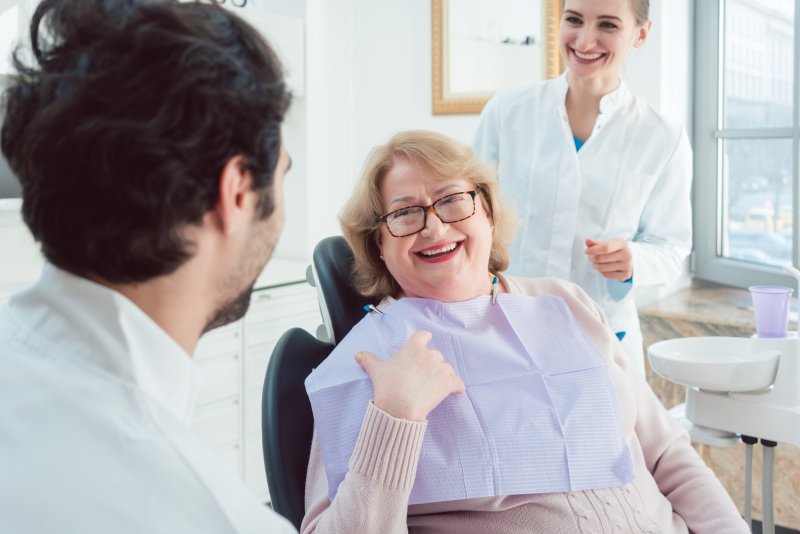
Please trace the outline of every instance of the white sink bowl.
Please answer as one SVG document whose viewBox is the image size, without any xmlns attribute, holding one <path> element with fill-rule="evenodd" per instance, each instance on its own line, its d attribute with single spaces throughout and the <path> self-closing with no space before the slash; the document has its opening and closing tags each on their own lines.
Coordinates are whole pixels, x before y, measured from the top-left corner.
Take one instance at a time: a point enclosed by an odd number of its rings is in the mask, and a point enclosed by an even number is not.
<svg viewBox="0 0 800 534">
<path fill-rule="evenodd" d="M 781 351 L 773 349 L 766 349 L 753 339 L 730 337 L 694 337 L 668 340 L 653 344 L 647 349 L 651 365 L 654 371 L 666 379 L 676 383 L 705 390 L 723 392 L 741 392 L 761 390 L 773 384 L 777 371 Z"/>
</svg>

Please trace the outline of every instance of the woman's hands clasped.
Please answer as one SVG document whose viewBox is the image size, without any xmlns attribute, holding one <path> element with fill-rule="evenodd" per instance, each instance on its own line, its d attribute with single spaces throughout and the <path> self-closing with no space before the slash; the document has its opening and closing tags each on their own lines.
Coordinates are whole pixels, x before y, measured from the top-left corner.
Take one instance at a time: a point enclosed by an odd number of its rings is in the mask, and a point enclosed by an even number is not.
<svg viewBox="0 0 800 534">
<path fill-rule="evenodd" d="M 438 351 L 427 347 L 433 335 L 425 330 L 414 333 L 400 350 L 386 361 L 382 361 L 370 352 L 360 352 L 355 355 L 356 360 L 368 375 L 373 385 L 375 406 L 395 418 L 417 421 L 424 421 L 430 412 L 452 393 L 463 393 L 465 388 L 463 381 L 457 376 L 451 365 L 444 361 L 442 354 Z"/>
</svg>

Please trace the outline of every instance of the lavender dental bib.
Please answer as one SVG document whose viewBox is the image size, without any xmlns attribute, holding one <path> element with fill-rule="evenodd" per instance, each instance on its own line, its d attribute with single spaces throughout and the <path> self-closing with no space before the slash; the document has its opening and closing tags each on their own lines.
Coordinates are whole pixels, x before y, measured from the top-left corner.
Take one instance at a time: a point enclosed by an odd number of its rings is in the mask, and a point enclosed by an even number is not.
<svg viewBox="0 0 800 534">
<path fill-rule="evenodd" d="M 606 362 L 584 335 L 561 297 L 501 294 L 494 305 L 487 296 L 463 302 L 443 303 L 426 299 L 402 298 L 384 309 L 384 315 L 368 314 L 304 382 L 310 399 L 332 499 L 345 475 L 373 389 L 369 378 L 354 360 L 354 353 L 365 349 L 386 360 L 402 347 L 414 331 L 428 329 L 434 336 L 429 346 L 440 351 L 466 384 L 466 394 L 449 396 L 430 415 L 409 504 L 415 504 L 481 497 L 594 489 L 624 485 L 634 478 L 631 458 L 620 428 L 617 400 Z"/>
</svg>

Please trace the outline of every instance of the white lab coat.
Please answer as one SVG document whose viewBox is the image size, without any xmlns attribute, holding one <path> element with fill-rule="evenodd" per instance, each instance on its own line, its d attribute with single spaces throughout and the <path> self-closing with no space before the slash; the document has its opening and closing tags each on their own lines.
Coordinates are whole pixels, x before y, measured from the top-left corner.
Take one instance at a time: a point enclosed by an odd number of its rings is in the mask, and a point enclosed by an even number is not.
<svg viewBox="0 0 800 534">
<path fill-rule="evenodd" d="M 285 534 L 296 532 L 292 525 L 260 503 L 189 429 L 198 385 L 197 368 L 187 353 L 138 307 L 118 292 L 47 265 L 37 285 L 13 297 L 0 311 L 0 533 L 9 534 L 62 532 L 88 534 L 100 533 Z"/>
<path fill-rule="evenodd" d="M 576 150 L 565 107 L 568 83 L 565 75 L 528 88 L 499 91 L 484 108 L 473 144 L 480 159 L 496 164 L 503 195 L 515 205 L 521 222 L 512 247 L 510 274 L 529 277 L 550 276 L 567 279 L 580 285 L 603 308 L 614 330 L 627 332 L 623 342 L 637 367 L 643 370 L 642 338 L 631 288 L 668 284 L 680 274 L 683 260 L 691 251 L 691 204 L 692 154 L 683 127 L 665 118 L 631 93 L 622 80 L 618 88 L 601 99 L 599 114 L 591 135 L 580 151 Z M 586 237 L 603 241 L 620 237 L 629 241 L 633 255 L 633 283 L 624 284 L 601 277 L 584 253 Z"/>
</svg>

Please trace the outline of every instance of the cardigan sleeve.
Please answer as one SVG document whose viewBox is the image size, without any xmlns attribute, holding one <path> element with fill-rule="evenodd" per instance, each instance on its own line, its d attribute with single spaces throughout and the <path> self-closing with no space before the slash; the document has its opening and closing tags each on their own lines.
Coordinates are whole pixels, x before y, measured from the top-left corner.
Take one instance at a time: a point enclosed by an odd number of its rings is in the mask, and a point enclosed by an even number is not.
<svg viewBox="0 0 800 534">
<path fill-rule="evenodd" d="M 331 502 L 328 495 L 328 484 L 319 442 L 316 433 L 313 438 L 305 492 L 306 513 L 300 531 L 305 534 L 323 534 L 336 533 L 349 534 L 377 532 L 391 534 L 407 533 L 408 501 L 415 477 L 421 448 L 427 423 L 397 419 L 369 403 L 355 448 L 350 460 L 348 471 Z"/>
</svg>

